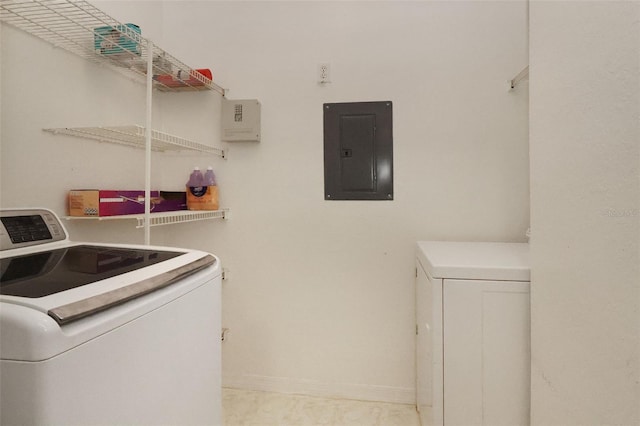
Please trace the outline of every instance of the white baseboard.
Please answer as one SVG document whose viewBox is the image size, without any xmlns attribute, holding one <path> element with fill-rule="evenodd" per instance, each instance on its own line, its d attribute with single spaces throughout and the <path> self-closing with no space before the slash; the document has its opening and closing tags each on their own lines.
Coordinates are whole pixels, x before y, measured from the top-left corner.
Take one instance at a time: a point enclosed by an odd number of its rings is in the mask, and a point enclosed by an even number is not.
<svg viewBox="0 0 640 426">
<path fill-rule="evenodd" d="M 298 394 L 312 396 L 361 400 L 407 404 L 415 404 L 415 390 L 411 388 L 403 388 L 387 386 L 343 383 L 329 383 L 298 379 L 253 375 L 223 375 L 222 379 L 223 387 L 290 394 Z"/>
</svg>

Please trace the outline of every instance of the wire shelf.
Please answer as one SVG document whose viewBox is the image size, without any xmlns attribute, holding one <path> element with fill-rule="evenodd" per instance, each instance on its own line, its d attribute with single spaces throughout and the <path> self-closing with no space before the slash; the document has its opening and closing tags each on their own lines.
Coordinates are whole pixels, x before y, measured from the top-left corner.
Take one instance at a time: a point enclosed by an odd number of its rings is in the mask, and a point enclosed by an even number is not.
<svg viewBox="0 0 640 426">
<path fill-rule="evenodd" d="M 56 46 L 62 48 L 94 63 L 107 64 L 113 69 L 142 83 L 146 82 L 147 61 L 151 54 L 153 65 L 153 86 L 162 91 L 191 91 L 214 90 L 225 96 L 225 89 L 213 82 L 212 79 L 190 67 L 141 36 L 136 26 L 119 22 L 84 0 L 0 0 L 0 21 L 5 22 Z"/>
<path fill-rule="evenodd" d="M 222 210 L 202 211 L 188 211 L 190 210 L 156 213 L 150 214 L 150 221 L 149 226 L 159 226 L 198 221 L 216 219 L 227 219 L 229 210 L 223 209 Z M 84 220 L 101 221 L 124 220 L 137 220 L 136 228 L 143 228 L 145 225 L 145 218 L 144 214 L 137 214 L 135 215 L 124 215 L 97 217 L 89 217 L 67 216 L 63 217 L 67 220 Z"/>
<path fill-rule="evenodd" d="M 58 128 L 47 128 L 42 130 L 56 134 L 63 134 L 105 142 L 135 147 L 141 149 L 145 149 L 146 145 L 145 134 L 145 127 L 137 125 L 130 125 L 126 126 L 94 127 Z M 225 154 L 223 149 L 202 144 L 180 137 L 151 129 L 151 149 L 155 151 L 173 151 L 190 150 L 219 156 L 225 159 Z"/>
<path fill-rule="evenodd" d="M 145 149 L 146 191 L 150 182 L 150 151 L 171 151 L 190 150 L 224 157 L 224 150 L 151 129 L 151 89 L 172 92 L 214 90 L 225 96 L 225 89 L 212 81 L 212 76 L 208 70 L 198 71 L 188 66 L 141 35 L 139 28 L 133 24 L 122 24 L 84 0 L 0 0 L 0 22 L 16 27 L 55 46 L 70 52 L 93 63 L 104 65 L 136 81 L 147 85 L 147 117 L 145 127 L 136 125 L 105 127 L 52 128 L 43 130 L 57 134 L 63 134 Z M 67 217 L 67 219 L 111 220 L 136 219 L 138 228 L 145 228 L 145 244 L 150 242 L 149 227 L 162 225 L 228 217 L 228 210 L 211 211 L 187 211 L 106 217 Z"/>
</svg>

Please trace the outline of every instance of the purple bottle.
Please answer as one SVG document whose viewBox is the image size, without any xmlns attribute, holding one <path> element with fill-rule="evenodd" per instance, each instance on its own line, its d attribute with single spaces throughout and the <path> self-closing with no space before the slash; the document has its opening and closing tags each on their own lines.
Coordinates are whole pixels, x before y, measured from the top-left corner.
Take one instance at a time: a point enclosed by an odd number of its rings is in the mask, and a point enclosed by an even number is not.
<svg viewBox="0 0 640 426">
<path fill-rule="evenodd" d="M 216 184 L 215 176 L 213 170 L 212 166 L 209 166 L 206 171 L 204 175 L 204 185 L 209 186 L 215 186 Z"/>
<path fill-rule="evenodd" d="M 186 186 L 191 187 L 200 187 L 204 186 L 204 177 L 202 173 L 199 168 L 200 167 L 195 167 L 192 173 L 191 174 Z"/>
</svg>

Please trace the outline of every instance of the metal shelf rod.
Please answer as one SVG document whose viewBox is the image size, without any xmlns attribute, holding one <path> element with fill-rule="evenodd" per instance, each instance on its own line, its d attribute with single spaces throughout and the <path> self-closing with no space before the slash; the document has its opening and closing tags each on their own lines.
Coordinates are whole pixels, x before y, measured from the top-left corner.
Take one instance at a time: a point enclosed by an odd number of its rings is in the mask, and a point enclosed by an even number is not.
<svg viewBox="0 0 640 426">
<path fill-rule="evenodd" d="M 519 82 L 528 79 L 529 75 L 529 66 L 526 66 L 523 70 L 518 73 L 514 78 L 510 80 L 510 89 L 514 89 Z"/>
<path fill-rule="evenodd" d="M 153 70 L 152 55 L 147 55 L 147 67 L 146 104 L 145 144 L 145 202 L 144 225 L 144 240 L 146 245 L 150 245 L 151 234 L 150 229 L 151 194 L 151 161 L 152 139 L 152 101 L 153 89 L 152 78 Z M 153 42 L 148 41 L 148 48 L 153 52 Z"/>
</svg>

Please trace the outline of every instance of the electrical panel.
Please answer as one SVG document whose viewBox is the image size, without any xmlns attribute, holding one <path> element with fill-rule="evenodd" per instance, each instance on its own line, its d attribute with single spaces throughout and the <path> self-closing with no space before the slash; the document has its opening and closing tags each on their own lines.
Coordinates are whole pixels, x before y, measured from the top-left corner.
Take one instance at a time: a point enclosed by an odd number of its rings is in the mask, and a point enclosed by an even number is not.
<svg viewBox="0 0 640 426">
<path fill-rule="evenodd" d="M 380 102 L 331 103 L 324 104 L 324 150 L 325 200 L 393 200 L 393 145 L 392 122 L 392 101 L 382 101 Z"/>
<path fill-rule="evenodd" d="M 223 99 L 222 108 L 222 141 L 229 142 L 237 142 L 244 141 L 259 142 L 261 135 L 261 105 L 259 101 L 255 99 L 243 100 L 233 100 Z"/>
</svg>

